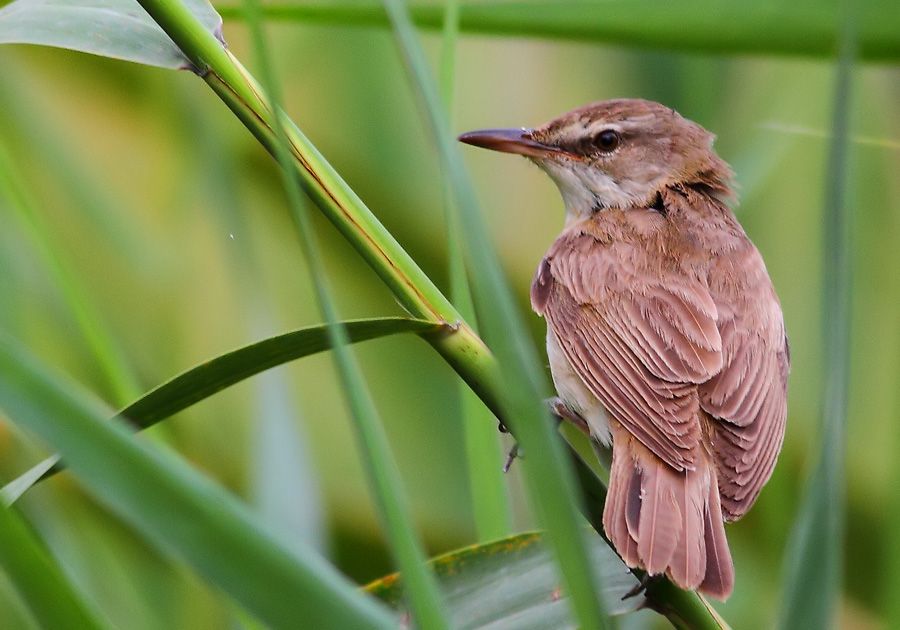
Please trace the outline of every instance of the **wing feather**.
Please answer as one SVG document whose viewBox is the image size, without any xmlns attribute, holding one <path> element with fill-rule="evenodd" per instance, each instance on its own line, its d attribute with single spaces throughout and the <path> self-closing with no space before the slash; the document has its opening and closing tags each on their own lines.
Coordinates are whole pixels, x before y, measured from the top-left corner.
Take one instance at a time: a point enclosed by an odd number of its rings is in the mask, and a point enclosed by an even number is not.
<svg viewBox="0 0 900 630">
<path fill-rule="evenodd" d="M 674 470 L 693 470 L 695 451 L 702 435 L 701 418 L 711 418 L 711 447 L 718 468 L 722 510 L 729 521 L 741 517 L 752 504 L 771 473 L 783 439 L 786 415 L 786 387 L 789 359 L 780 307 L 759 253 L 741 232 L 735 251 L 712 261 L 706 274 L 692 275 L 676 265 L 659 264 L 661 252 L 640 241 L 603 237 L 587 229 L 564 232 L 542 261 L 532 287 L 532 303 L 537 312 L 544 315 L 566 358 L 590 390 L 633 437 Z"/>
<path fill-rule="evenodd" d="M 789 355 L 780 306 L 761 258 L 751 245 L 740 260 L 733 257 L 730 265 L 712 269 L 720 280 L 712 285 L 713 295 L 723 315 L 719 324 L 725 360 L 722 370 L 714 377 L 699 387 L 700 403 L 705 412 L 719 421 L 713 424 L 713 448 L 718 461 L 722 509 L 727 520 L 737 520 L 750 509 L 772 472 L 783 441 L 787 411 L 787 380 L 789 369 Z"/>
<path fill-rule="evenodd" d="M 605 262 L 603 254 L 618 246 L 613 244 L 597 252 L 587 251 L 577 236 L 574 242 L 562 242 L 541 264 L 532 287 L 533 305 L 546 319 L 567 359 L 591 391 L 629 432 L 664 462 L 676 470 L 693 469 L 694 452 L 701 436 L 699 420 L 700 411 L 696 385 L 711 378 L 721 367 L 721 342 L 715 320 L 715 305 L 702 286 L 691 286 L 678 276 L 641 278 L 640 282 L 596 268 L 615 264 L 615 257 Z M 592 262 L 594 274 L 585 274 L 584 256 Z"/>
</svg>

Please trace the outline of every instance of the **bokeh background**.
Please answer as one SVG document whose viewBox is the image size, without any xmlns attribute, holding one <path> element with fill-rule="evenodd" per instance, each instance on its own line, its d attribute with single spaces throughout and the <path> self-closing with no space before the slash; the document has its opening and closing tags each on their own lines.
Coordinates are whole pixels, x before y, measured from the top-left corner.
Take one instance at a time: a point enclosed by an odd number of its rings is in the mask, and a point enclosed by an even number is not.
<svg viewBox="0 0 900 630">
<path fill-rule="evenodd" d="M 0 150 L 10 156 L 9 174 L 25 188 L 33 214 L 27 219 L 0 195 L 0 327 L 114 407 L 203 360 L 272 333 L 320 322 L 273 161 L 196 77 L 58 50 L 4 46 L 0 51 Z M 737 629 L 772 625 L 779 607 L 785 546 L 821 437 L 822 362 L 821 302 L 822 218 L 834 67 L 828 60 L 676 54 L 583 43 L 463 35 L 459 41 L 454 113 L 456 129 L 535 125 L 588 101 L 623 96 L 657 99 L 717 133 L 717 151 L 735 167 L 740 190 L 739 218 L 761 251 L 782 301 L 793 355 L 787 438 L 774 476 L 750 516 L 728 528 L 739 580 L 733 599 L 717 607 Z M 900 522 L 900 309 L 900 68 L 860 64 L 854 73 L 851 188 L 853 290 L 851 387 L 847 436 L 847 538 L 840 626 L 848 628 L 884 628 L 900 584 L 896 523 Z M 290 540 L 312 542 L 360 584 L 392 571 L 329 357 L 322 355 L 301 360 L 223 392 L 147 432 L 253 505 Z M 280 23 L 270 29 L 289 113 L 438 285 L 446 288 L 446 246 L 439 167 L 387 30 Z M 182 565 L 148 547 L 122 523 L 84 495 L 66 474 L 26 494 L 22 509 L 67 570 L 117 625 L 128 628 L 229 627 L 239 616 L 235 608 Z M 455 375 L 424 343 L 412 337 L 394 337 L 360 344 L 356 349 L 385 422 L 429 553 L 446 551 L 473 541 Z M 563 207 L 552 183 L 526 160 L 468 149 L 466 153 L 492 233 L 523 310 L 533 269 L 562 224 Z M 402 313 L 391 295 L 323 218 L 315 217 L 344 318 Z M 45 453 L 41 445 L 0 420 L 0 481 L 10 480 Z M 66 293 L 78 290 L 122 365 L 118 379 L 105 377 Z M 20 602 L 0 574 L 0 626 L 29 627 Z M 507 476 L 517 531 L 534 526 L 515 469 Z M 227 22 L 225 33 L 232 51 L 253 69 L 244 26 Z M 543 321 L 528 315 L 535 342 L 542 346 Z M 428 33 L 424 40 L 436 65 L 440 37 Z M 636 625 L 662 623 L 644 615 Z"/>
</svg>

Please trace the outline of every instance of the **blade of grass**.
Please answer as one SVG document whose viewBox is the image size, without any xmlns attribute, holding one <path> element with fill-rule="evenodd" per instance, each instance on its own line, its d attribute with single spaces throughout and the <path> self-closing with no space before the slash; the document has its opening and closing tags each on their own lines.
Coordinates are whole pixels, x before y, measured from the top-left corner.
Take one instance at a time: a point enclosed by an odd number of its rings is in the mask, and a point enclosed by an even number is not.
<svg viewBox="0 0 900 630">
<path fill-rule="evenodd" d="M 270 63 L 266 40 L 261 27 L 257 0 L 243 0 L 250 32 L 262 78 L 270 109 L 275 113 L 276 152 L 291 212 L 298 229 L 301 245 L 314 287 L 319 307 L 327 324 L 327 330 L 344 395 L 354 421 L 358 440 L 381 519 L 395 559 L 403 575 L 403 583 L 417 627 L 431 629 L 449 629 L 448 617 L 434 576 L 425 562 L 426 558 L 413 525 L 402 483 L 386 434 L 361 372 L 349 347 L 349 338 L 340 320 L 327 282 L 321 257 L 300 186 L 295 176 L 288 137 L 281 116 L 281 92 Z"/>
<path fill-rule="evenodd" d="M 116 414 L 138 430 L 147 428 L 245 379 L 287 362 L 326 350 L 332 345 L 325 325 L 317 325 L 278 335 L 221 355 L 186 371 L 147 393 Z M 347 321 L 344 326 L 351 343 L 403 332 L 414 332 L 424 336 L 437 333 L 442 327 L 431 322 L 401 318 L 379 318 Z M 0 489 L 0 498 L 7 505 L 11 504 L 36 482 L 65 468 L 56 455 L 46 459 Z"/>
<path fill-rule="evenodd" d="M 302 411 L 294 400 L 295 383 L 283 373 L 266 373 L 254 381 L 251 405 L 257 420 L 253 435 L 248 499 L 288 544 L 293 539 L 302 540 L 320 552 L 330 548 L 318 477 L 309 449 L 310 443 L 301 421 Z M 243 312 L 248 332 L 252 338 L 273 333 L 274 296 L 260 280 L 266 276 L 256 241 L 252 236 L 250 216 L 244 212 L 244 196 L 239 184 L 240 176 L 238 159 L 220 127 L 209 114 L 207 103 L 189 96 L 187 84 L 178 92 L 175 105 L 180 111 L 180 130 L 187 143 L 183 150 L 195 152 L 194 160 L 206 166 L 188 182 L 192 196 L 208 209 L 208 216 L 229 239 L 223 249 L 230 267 L 232 312 Z"/>
<path fill-rule="evenodd" d="M 511 520 L 505 482 L 500 464 L 501 451 L 499 447 L 498 432 L 493 426 L 488 411 L 470 388 L 460 383 L 459 396 L 468 468 L 468 479 L 477 539 L 483 542 L 504 537 L 510 532 Z M 452 209 L 453 199 L 451 185 L 445 173 L 442 181 L 448 248 L 450 299 L 465 320 L 477 332 L 477 320 L 464 260 L 458 214 Z M 456 48 L 459 14 L 457 0 L 446 0 L 445 5 L 444 25 L 441 54 L 441 91 L 448 116 L 452 117 Z"/>
<path fill-rule="evenodd" d="M 365 597 L 317 553 L 284 548 L 256 521 L 248 509 L 221 488 L 199 474 L 170 452 L 136 440 L 122 424 L 106 422 L 107 410 L 80 392 L 56 380 L 33 358 L 7 340 L 0 337 L 0 407 L 17 424 L 30 431 L 61 452 L 84 487 L 154 545 L 167 553 L 174 553 L 272 627 L 294 627 L 299 619 L 316 628 L 394 628 L 397 622 L 383 607 Z"/>
<path fill-rule="evenodd" d="M 619 44 L 647 49 L 658 49 L 727 54 L 768 54 L 830 57 L 839 38 L 839 15 L 836 2 L 790 3 L 691 0 L 674 3 L 663 0 L 589 2 L 582 0 L 533 0 L 526 2 L 511 2 L 504 0 L 474 0 L 460 5 L 460 27 L 463 32 L 505 36 L 528 36 Z M 389 26 L 389 18 L 377 0 L 334 2 L 271 3 L 265 6 L 264 13 L 269 19 L 340 25 Z M 891 1 L 861 3 L 858 25 L 859 56 L 862 60 L 887 61 L 900 59 L 900 34 L 894 25 L 900 23 L 900 4 Z M 443 26 L 443 7 L 431 2 L 417 2 L 410 5 L 410 13 L 418 26 L 437 30 Z M 241 19 L 240 12 L 235 6 L 217 6 L 222 17 Z"/>
<path fill-rule="evenodd" d="M 0 119 L 3 136 L 17 147 L 16 160 L 36 162 L 57 181 L 74 208 L 115 252 L 117 256 L 131 267 L 139 269 L 149 265 L 145 238 L 112 196 L 105 183 L 101 183 L 81 153 L 70 129 L 61 124 L 54 112 L 36 92 L 23 63 L 16 63 L 16 56 L 5 53 L 0 63 L 0 74 L 5 78 L 0 84 L 0 110 L 5 113 Z"/>
<path fill-rule="evenodd" d="M 54 243 L 49 229 L 37 208 L 37 204 L 23 185 L 24 179 L 18 171 L 15 162 L 4 144 L 0 141 L 0 196 L 5 197 L 11 209 L 15 211 L 59 289 L 110 390 L 114 403 L 121 404 L 136 397 L 140 391 L 137 380 L 118 346 L 108 331 L 87 293 L 75 275 L 69 271 L 70 267 L 61 257 L 59 246 Z"/>
<path fill-rule="evenodd" d="M 537 508 L 540 521 L 547 529 L 576 618 L 582 628 L 603 628 L 607 623 L 602 603 L 595 595 L 598 590 L 596 573 L 589 560 L 586 541 L 577 510 L 574 475 L 557 434 L 552 430 L 550 420 L 538 393 L 547 389 L 536 352 L 530 343 L 486 231 L 476 198 L 442 110 L 437 90 L 431 78 L 424 55 L 402 0 L 384 0 L 401 56 L 413 86 L 421 101 L 455 199 L 465 237 L 471 268 L 477 270 L 472 283 L 481 304 L 486 331 L 495 348 L 504 376 L 506 396 L 501 400 L 526 451 L 526 480 L 532 501 Z"/>
<path fill-rule="evenodd" d="M 817 466 L 813 472 L 788 545 L 783 605 L 780 620 L 780 628 L 821 628 L 833 626 L 841 582 L 845 507 L 844 450 L 849 374 L 850 307 L 851 288 L 850 213 L 847 207 L 849 125 L 852 91 L 852 72 L 857 49 L 855 23 L 851 0 L 843 0 L 844 17 L 836 71 L 832 120 L 832 138 L 828 160 L 824 200 L 823 322 L 825 365 L 825 386 L 823 394 L 823 439 Z"/>
<path fill-rule="evenodd" d="M 46 628 L 83 628 L 87 630 L 111 627 L 98 616 L 98 615 L 62 572 L 20 516 L 11 509 L 0 504 L 0 559 L 0 565 L 10 578 L 38 621 Z"/>
</svg>

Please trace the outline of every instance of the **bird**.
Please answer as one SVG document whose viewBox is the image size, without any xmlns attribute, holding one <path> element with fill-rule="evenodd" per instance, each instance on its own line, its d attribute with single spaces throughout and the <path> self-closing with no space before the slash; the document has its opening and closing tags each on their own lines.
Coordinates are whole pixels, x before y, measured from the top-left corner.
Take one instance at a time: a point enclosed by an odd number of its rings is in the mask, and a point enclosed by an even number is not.
<svg viewBox="0 0 900 630">
<path fill-rule="evenodd" d="M 539 264 L 531 286 L 531 305 L 547 322 L 547 354 L 553 383 L 566 409 L 586 422 L 592 439 L 613 451 L 602 521 L 604 531 L 625 564 L 652 576 L 665 575 L 679 587 L 724 600 L 733 592 L 735 573 L 724 525 L 747 514 L 772 473 L 784 439 L 790 354 L 780 302 L 761 255 L 734 215 L 733 170 L 713 150 L 714 135 L 665 105 L 643 99 L 617 99 L 597 102 L 572 110 L 537 128 L 487 129 L 462 134 L 458 140 L 473 146 L 526 156 L 556 183 L 565 205 L 565 225 Z"/>
</svg>

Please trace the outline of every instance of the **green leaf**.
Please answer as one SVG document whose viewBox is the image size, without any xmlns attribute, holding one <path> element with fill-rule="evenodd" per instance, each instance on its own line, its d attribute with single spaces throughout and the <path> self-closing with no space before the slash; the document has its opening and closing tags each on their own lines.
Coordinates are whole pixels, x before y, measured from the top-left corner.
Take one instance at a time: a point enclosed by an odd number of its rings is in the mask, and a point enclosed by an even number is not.
<svg viewBox="0 0 900 630">
<path fill-rule="evenodd" d="M 524 533 L 488 543 L 468 547 L 434 558 L 431 564 L 439 580 L 449 608 L 454 628 L 463 629 L 489 627 L 493 630 L 528 628 L 576 628 L 565 602 L 566 598 L 553 558 L 541 533 Z M 645 602 L 643 594 L 623 599 L 640 582 L 623 567 L 621 561 L 601 539 L 593 535 L 589 551 L 592 564 L 599 567 L 603 586 L 600 593 L 610 614 L 619 615 L 640 609 Z M 393 607 L 403 608 L 400 574 L 393 574 L 367 585 L 366 590 Z"/>
<path fill-rule="evenodd" d="M 108 627 L 63 574 L 58 565 L 54 562 L 26 524 L 13 510 L 0 504 L 0 565 L 9 577 L 37 620 L 46 628 L 81 628 L 88 629 Z"/>
<path fill-rule="evenodd" d="M 744 2 L 740 0 L 691 0 L 676 2 L 665 0 L 642 0 L 593 2 L 582 0 L 534 0 L 526 2 L 476 0 L 460 4 L 460 29 L 464 32 L 505 36 L 530 36 L 620 44 L 644 48 L 730 54 L 764 54 L 832 56 L 839 37 L 840 21 L 836 2 Z M 272 19 L 330 24 L 388 26 L 389 21 L 385 11 L 376 0 L 336 2 L 273 3 L 265 6 L 265 14 Z M 900 4 L 892 0 L 870 1 L 861 4 L 858 23 L 860 56 L 864 59 L 879 61 L 900 59 Z M 411 16 L 419 26 L 437 29 L 443 25 L 442 8 L 439 3 L 414 2 L 410 6 Z M 225 18 L 240 18 L 240 12 L 231 6 L 220 6 L 219 10 Z"/>
<path fill-rule="evenodd" d="M 327 331 L 333 350 L 332 356 L 355 429 L 356 437 L 379 515 L 395 561 L 407 577 L 406 592 L 417 626 L 431 630 L 449 630 L 441 596 L 434 577 L 425 565 L 425 554 L 415 528 L 397 465 L 381 419 L 369 392 L 361 371 L 349 346 L 349 338 L 339 318 L 335 301 L 331 293 L 318 243 L 300 184 L 294 173 L 294 162 L 282 107 L 280 87 L 273 71 L 261 23 L 258 0 L 243 0 L 251 37 L 261 69 L 263 92 L 261 96 L 274 114 L 275 156 L 279 165 L 289 206 L 313 285 L 319 308 L 327 324 Z"/>
<path fill-rule="evenodd" d="M 49 273 L 53 278 L 81 334 L 92 353 L 93 359 L 103 374 L 117 405 L 124 404 L 140 393 L 136 379 L 123 353 L 94 307 L 88 293 L 71 268 L 52 237 L 52 233 L 32 197 L 23 182 L 16 161 L 4 143 L 0 140 L 0 199 L 6 198 L 10 206 L 21 222 Z"/>
<path fill-rule="evenodd" d="M 536 351 L 525 331 L 525 327 L 489 238 L 475 193 L 448 125 L 422 49 L 402 0 L 384 0 L 401 57 L 427 118 L 427 122 L 456 202 L 470 269 L 478 270 L 472 276 L 472 283 L 484 328 L 501 365 L 500 405 L 516 436 L 529 455 L 524 465 L 526 483 L 540 522 L 547 529 L 579 626 L 586 628 L 604 628 L 606 624 L 602 601 L 596 598 L 596 573 L 586 554 L 588 542 L 579 517 L 574 471 L 557 433 L 552 429 L 550 417 L 539 395 L 547 389 L 547 380 Z"/>
<path fill-rule="evenodd" d="M 90 397 L 50 376 L 33 358 L 0 337 L 0 407 L 16 424 L 40 437 L 61 452 L 86 490 L 162 551 L 176 555 L 272 627 L 295 627 L 299 619 L 315 628 L 392 628 L 397 622 L 382 606 L 367 598 L 317 554 L 307 548 L 287 549 L 256 521 L 248 509 L 220 487 L 198 473 L 172 453 L 139 441 L 122 425 L 106 421 L 105 409 Z"/>
<path fill-rule="evenodd" d="M 273 367 L 328 349 L 330 345 L 326 325 L 316 325 L 269 338 L 227 353 L 186 371 L 151 391 L 118 413 L 140 430 L 151 426 L 243 380 Z M 403 332 L 414 332 L 422 335 L 439 331 L 443 327 L 432 322 L 405 318 L 389 317 L 346 321 L 345 325 L 351 343 Z M 19 477 L 0 489 L 0 498 L 7 506 L 14 502 L 37 481 L 61 469 L 58 456 L 53 456 L 41 462 Z"/>
<path fill-rule="evenodd" d="M 68 49 L 165 68 L 178 69 L 193 69 L 193 64 L 140 6 L 132 0 L 16 0 L 0 9 L 0 44 L 34 44 Z M 185 4 L 207 30 L 221 39 L 222 20 L 207 0 L 185 0 Z"/>
<path fill-rule="evenodd" d="M 497 464 L 501 454 L 499 435 L 489 411 L 470 388 L 459 382 L 460 417 L 463 423 L 468 479 L 477 539 L 482 542 L 503 537 L 511 531 L 511 519 L 506 481 L 501 468 Z M 445 169 L 443 175 L 443 196 L 447 233 L 450 298 L 462 316 L 477 333 L 478 328 L 476 314 L 466 269 L 458 215 L 453 205 L 452 186 Z M 458 4 L 456 0 L 446 0 L 441 55 L 440 78 L 442 97 L 450 119 L 455 78 L 456 43 L 458 34 Z"/>
<path fill-rule="evenodd" d="M 843 0 L 844 16 L 835 80 L 832 119 L 832 137 L 827 168 L 823 218 L 823 344 L 825 360 L 825 380 L 823 394 L 822 442 L 818 462 L 812 474 L 787 547 L 784 597 L 779 627 L 787 629 L 824 628 L 834 626 L 843 569 L 845 500 L 845 441 L 850 365 L 850 334 L 851 278 L 850 221 L 852 216 L 847 203 L 850 108 L 853 87 L 852 73 L 857 51 L 856 15 L 853 0 Z"/>
</svg>

